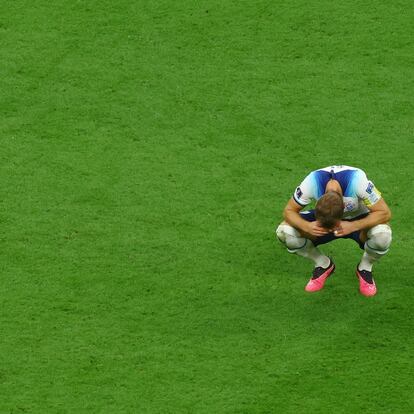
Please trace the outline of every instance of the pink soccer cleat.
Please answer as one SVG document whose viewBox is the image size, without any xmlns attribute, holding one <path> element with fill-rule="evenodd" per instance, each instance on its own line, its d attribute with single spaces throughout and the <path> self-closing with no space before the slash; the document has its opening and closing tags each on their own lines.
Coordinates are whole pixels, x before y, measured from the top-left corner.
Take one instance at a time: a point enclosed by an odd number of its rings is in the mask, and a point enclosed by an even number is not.
<svg viewBox="0 0 414 414">
<path fill-rule="evenodd" d="M 377 291 L 375 282 L 372 277 L 372 272 L 365 270 L 359 270 L 357 266 L 356 273 L 356 274 L 359 280 L 359 289 L 361 294 L 365 296 L 373 296 L 375 295 Z"/>
<path fill-rule="evenodd" d="M 334 272 L 335 268 L 335 264 L 330 259 L 330 263 L 327 268 L 317 267 L 313 270 L 313 275 L 312 277 L 307 284 L 305 288 L 306 292 L 314 292 L 322 289 L 324 286 L 326 279 Z"/>
</svg>

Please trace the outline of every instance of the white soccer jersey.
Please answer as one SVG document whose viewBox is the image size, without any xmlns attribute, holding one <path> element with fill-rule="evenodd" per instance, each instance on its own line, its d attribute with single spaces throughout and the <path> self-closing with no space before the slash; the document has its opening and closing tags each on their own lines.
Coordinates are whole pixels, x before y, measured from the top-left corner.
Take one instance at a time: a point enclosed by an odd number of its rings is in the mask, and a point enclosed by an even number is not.
<svg viewBox="0 0 414 414">
<path fill-rule="evenodd" d="M 296 189 L 293 195 L 294 200 L 301 206 L 306 206 L 314 200 L 318 200 L 325 192 L 326 186 L 330 179 L 334 179 L 338 181 L 343 192 L 344 208 L 343 219 L 350 219 L 366 213 L 370 210 L 366 207 L 374 206 L 381 198 L 381 194 L 367 177 L 364 171 L 360 169 L 348 166 L 331 166 L 311 172 Z"/>
</svg>

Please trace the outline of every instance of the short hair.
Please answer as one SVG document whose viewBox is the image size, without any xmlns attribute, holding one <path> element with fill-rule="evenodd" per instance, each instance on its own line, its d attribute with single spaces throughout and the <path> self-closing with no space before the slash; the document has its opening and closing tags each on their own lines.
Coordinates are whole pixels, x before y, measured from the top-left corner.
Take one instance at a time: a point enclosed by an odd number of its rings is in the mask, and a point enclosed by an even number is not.
<svg viewBox="0 0 414 414">
<path fill-rule="evenodd" d="M 317 201 L 315 209 L 315 215 L 316 219 L 320 222 L 321 226 L 327 229 L 332 229 L 336 224 L 343 217 L 344 204 L 343 200 L 342 195 L 335 191 L 328 191 Z"/>
</svg>

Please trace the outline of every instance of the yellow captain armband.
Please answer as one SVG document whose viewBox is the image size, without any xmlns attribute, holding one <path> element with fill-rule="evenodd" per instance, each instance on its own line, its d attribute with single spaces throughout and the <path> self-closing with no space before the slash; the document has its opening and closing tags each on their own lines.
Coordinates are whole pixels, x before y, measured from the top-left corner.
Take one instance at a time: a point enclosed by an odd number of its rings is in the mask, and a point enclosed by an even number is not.
<svg viewBox="0 0 414 414">
<path fill-rule="evenodd" d="M 378 190 L 372 185 L 372 187 L 369 186 L 366 192 L 365 196 L 363 200 L 364 204 L 368 207 L 370 207 L 377 203 L 382 197 L 381 192 Z"/>
</svg>

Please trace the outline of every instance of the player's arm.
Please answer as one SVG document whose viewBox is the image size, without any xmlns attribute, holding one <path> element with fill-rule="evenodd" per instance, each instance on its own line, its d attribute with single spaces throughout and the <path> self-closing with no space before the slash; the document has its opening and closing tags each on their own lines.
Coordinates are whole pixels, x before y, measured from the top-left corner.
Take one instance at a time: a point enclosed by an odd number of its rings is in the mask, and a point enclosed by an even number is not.
<svg viewBox="0 0 414 414">
<path fill-rule="evenodd" d="M 340 228 L 336 229 L 336 236 L 343 236 L 351 233 L 355 231 L 359 231 L 369 229 L 377 225 L 381 224 L 385 224 L 389 222 L 391 218 L 391 212 L 388 206 L 382 197 L 378 202 L 371 206 L 367 206 L 371 213 L 368 216 L 362 219 L 353 221 L 352 222 L 346 221 L 342 221 Z"/>
<path fill-rule="evenodd" d="M 292 197 L 288 202 L 284 210 L 283 215 L 286 222 L 297 229 L 306 236 L 306 235 L 315 236 L 322 236 L 328 233 L 329 231 L 319 226 L 318 222 L 309 222 L 305 220 L 301 217 L 299 212 L 305 207 L 298 204 Z"/>
<path fill-rule="evenodd" d="M 391 212 L 388 206 L 382 197 L 381 193 L 375 186 L 373 182 L 368 179 L 365 173 L 361 171 L 357 189 L 358 198 L 364 202 L 370 212 L 368 216 L 362 219 L 350 222 L 342 221 L 340 227 L 336 231 L 338 236 L 343 236 L 351 233 L 355 231 L 359 231 L 366 230 L 380 224 L 387 224 L 391 218 Z"/>
<path fill-rule="evenodd" d="M 389 208 L 384 199 L 381 198 L 377 203 L 373 205 L 368 207 L 370 214 L 365 218 L 355 221 L 356 225 L 356 230 L 362 230 L 371 228 L 379 224 L 385 224 L 389 222 L 391 218 L 391 212 Z"/>
</svg>

